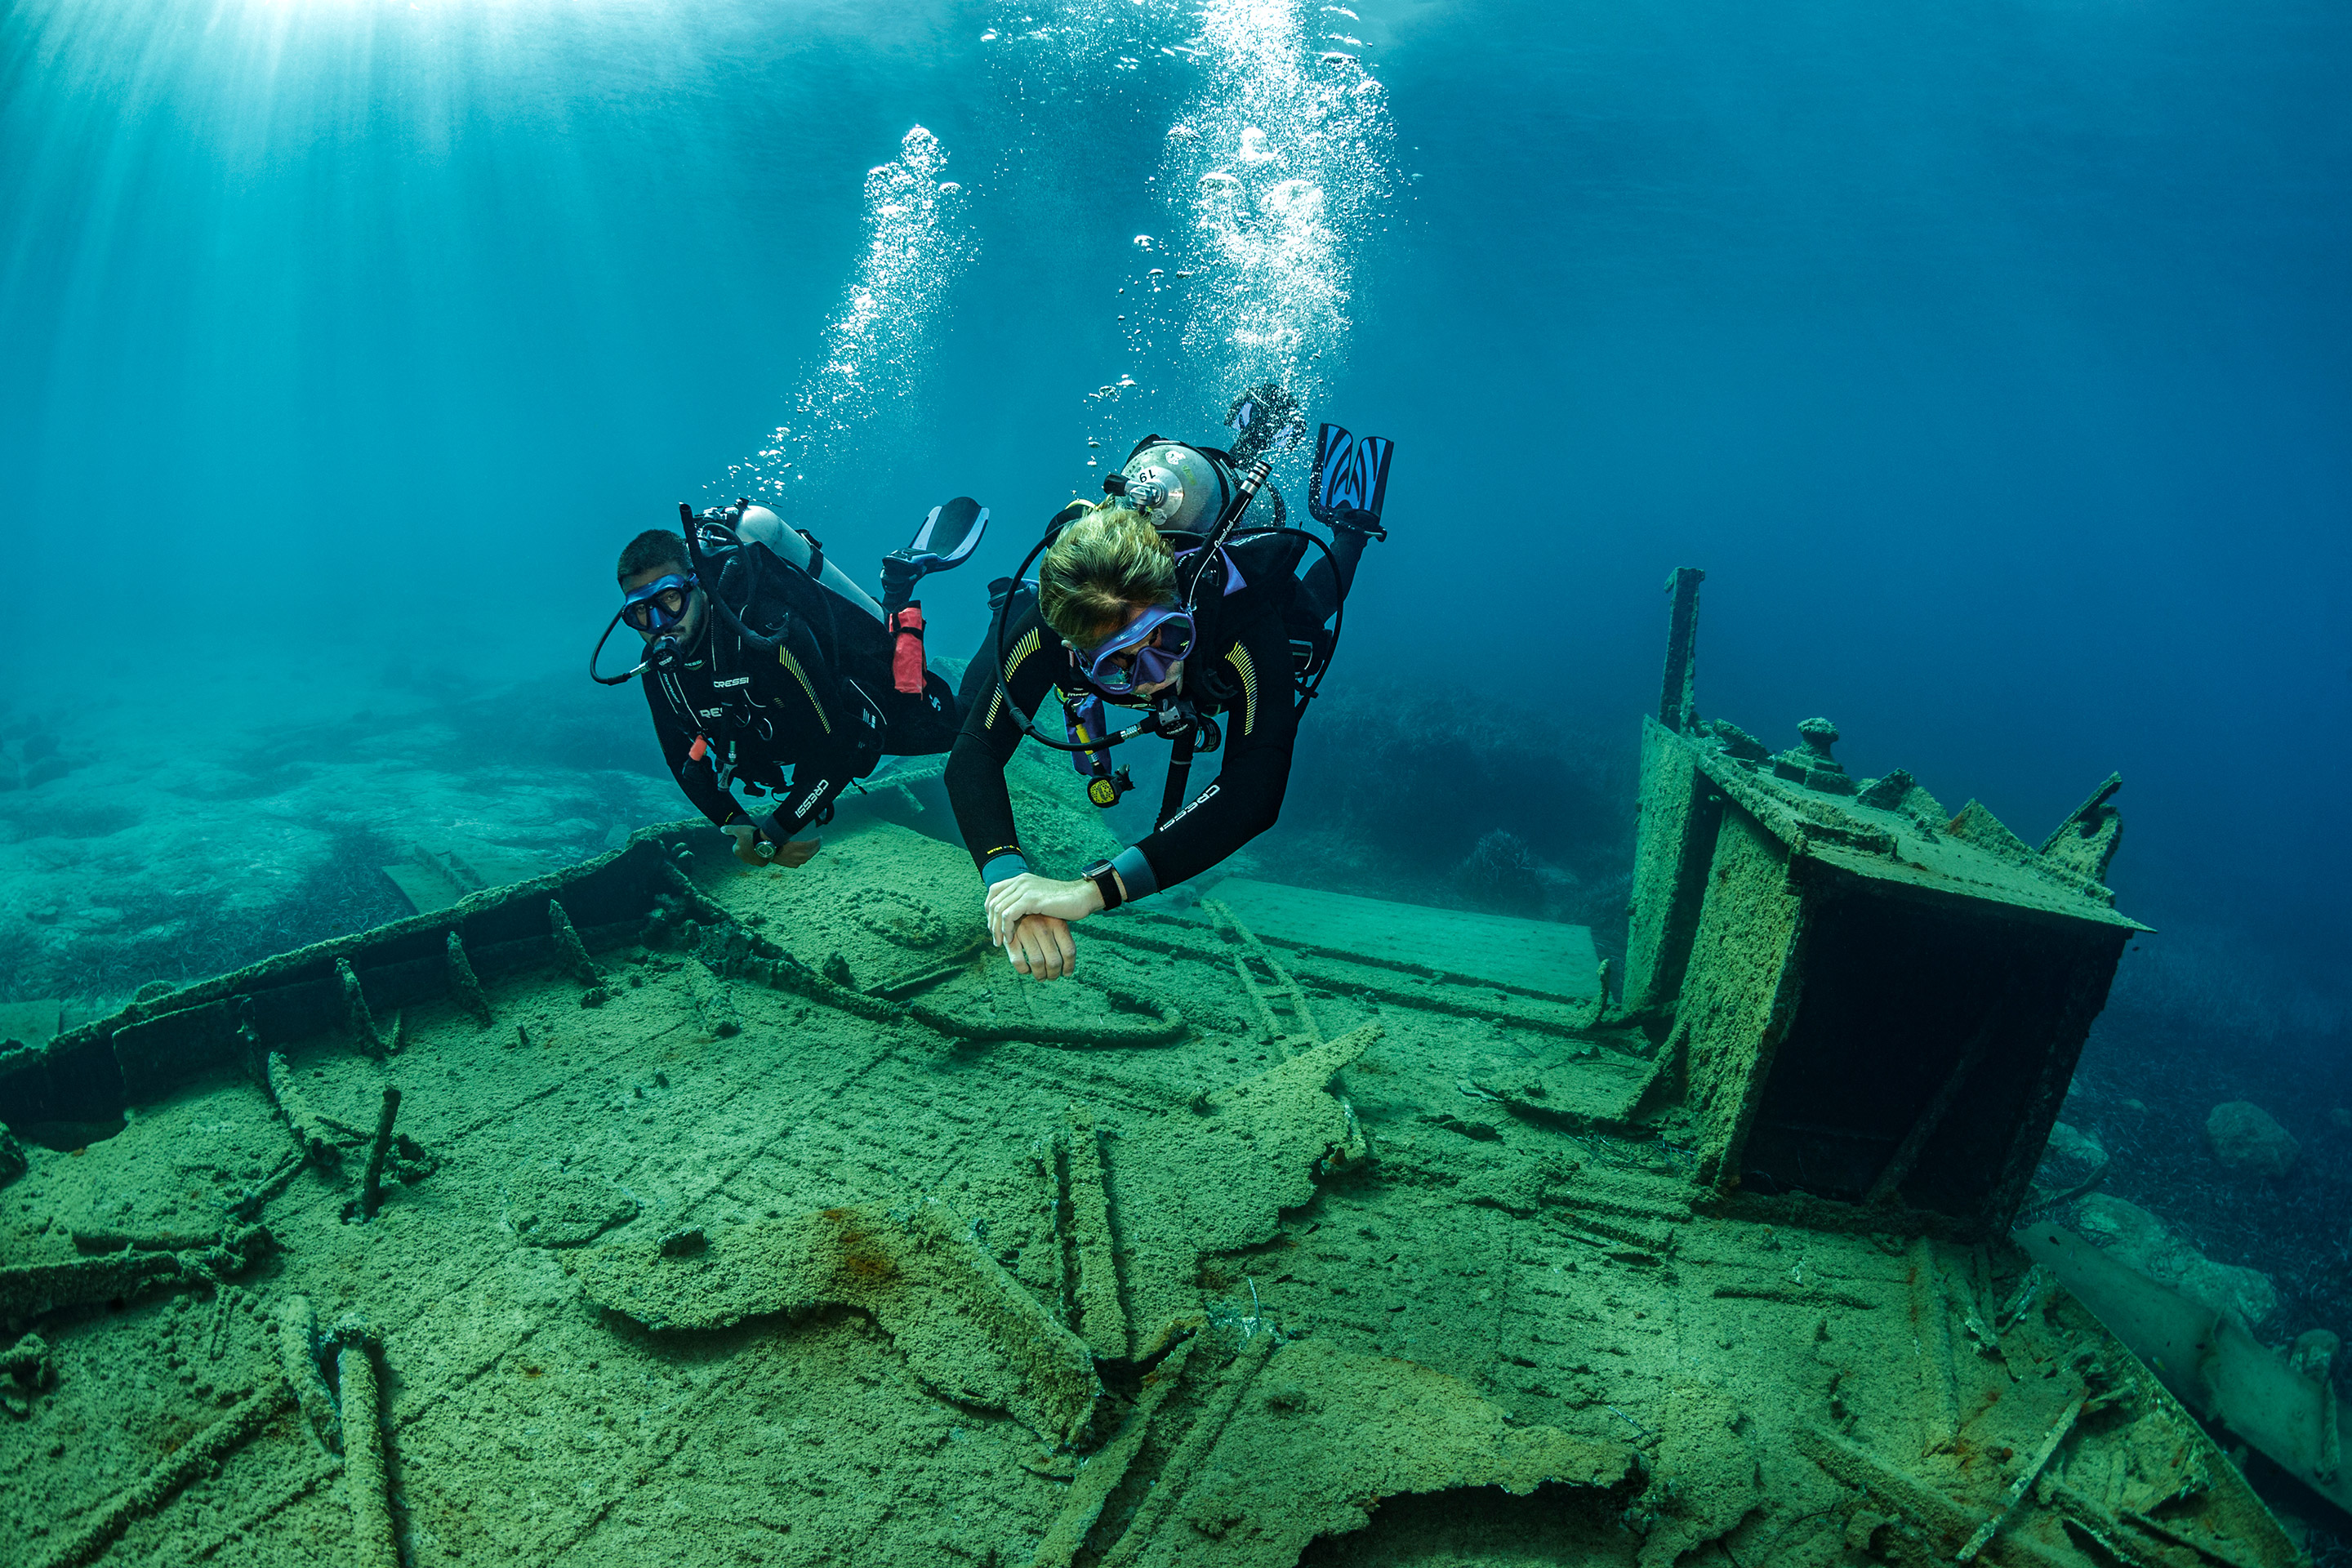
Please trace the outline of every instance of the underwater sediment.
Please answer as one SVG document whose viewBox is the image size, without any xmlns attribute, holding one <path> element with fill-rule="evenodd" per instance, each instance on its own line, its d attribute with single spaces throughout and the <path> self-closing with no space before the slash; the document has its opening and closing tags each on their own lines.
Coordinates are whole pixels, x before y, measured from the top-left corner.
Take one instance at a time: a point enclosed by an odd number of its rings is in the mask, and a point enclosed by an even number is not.
<svg viewBox="0 0 2352 1568">
<path fill-rule="evenodd" d="M 806 868 L 745 873 L 702 826 L 660 827 L 582 865 L 163 994 L 0 1058 L 0 1111 L 23 1137 L 23 1169 L 0 1194 L 7 1415 L 0 1419 L 0 1552 L 13 1562 L 528 1561 L 1279 1564 L 1411 1560 L 1769 1563 L 2292 1563 L 2295 1550 L 2195 1416 L 2266 1443 L 2326 1433 L 2277 1403 L 2327 1379 L 2221 1334 L 2273 1397 L 2249 1405 L 2241 1366 L 2154 1361 L 2133 1336 L 2232 1328 L 2144 1274 L 2101 1272 L 2056 1226 L 2011 1233 L 2061 1194 L 2036 1180 L 2074 1060 L 2131 924 L 2099 886 L 2120 825 L 2106 787 L 2037 849 L 1973 806 L 1948 813 L 1906 775 L 1845 780 L 1825 724 L 1779 754 L 1695 712 L 1670 668 L 1669 700 L 1643 728 L 1643 842 L 1621 999 L 1581 929 L 1232 879 L 1188 910 L 1125 910 L 1082 925 L 1077 975 L 1051 986 L 1014 979 L 987 946 L 962 849 L 851 810 Z M 1015 771 L 1015 798 L 1039 862 L 1069 870 L 1101 849 L 1103 828 L 1042 769 Z"/>
</svg>

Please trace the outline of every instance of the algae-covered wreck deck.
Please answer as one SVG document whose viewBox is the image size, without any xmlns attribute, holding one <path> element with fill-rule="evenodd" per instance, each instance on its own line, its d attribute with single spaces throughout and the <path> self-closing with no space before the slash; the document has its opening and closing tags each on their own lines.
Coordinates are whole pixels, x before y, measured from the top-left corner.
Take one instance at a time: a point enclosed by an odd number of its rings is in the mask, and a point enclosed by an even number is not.
<svg viewBox="0 0 2352 1568">
<path fill-rule="evenodd" d="M 803 873 L 748 876 L 711 854 L 652 942 L 596 952 L 604 1005 L 556 945 L 545 967 L 484 983 L 487 1023 L 454 994 L 373 1021 L 400 1046 L 378 1058 L 346 1026 L 284 1047 L 279 1100 L 349 1148 L 340 1167 L 310 1165 L 259 1213 L 278 1245 L 228 1279 L 50 1311 L 37 1324 L 55 1367 L 24 1418 L 0 1424 L 0 1554 L 19 1561 L 305 1562 L 354 1552 L 352 1489 L 280 1379 L 312 1364 L 290 1299 L 304 1298 L 325 1335 L 378 1343 L 401 1561 L 1232 1563 L 1399 1560 L 1395 1553 L 1547 1550 L 1561 1562 L 1663 1563 L 1719 1537 L 1746 1563 L 1950 1556 L 2053 1435 L 2068 1451 L 1986 1551 L 1988 1561 L 2082 1562 L 2072 1542 L 2121 1531 L 2132 1562 L 2284 1562 L 2252 1500 L 2143 1372 L 2059 1292 L 2021 1291 L 2015 1258 L 1924 1240 L 1755 1226 L 1696 1213 L 1689 1154 L 1621 1121 L 1641 1082 L 1639 1034 L 1592 1023 L 1596 1010 L 1368 966 L 1361 990 L 1308 978 L 1213 904 L 1184 920 L 1130 914 L 1089 925 L 1075 984 L 1018 983 L 977 944 L 967 861 L 950 847 L 879 823 L 844 835 Z M 72 1260 L 85 1243 L 205 1236 L 288 1148 L 287 1118 L 260 1083 L 226 1073 L 141 1109 L 122 1133 L 74 1152 L 39 1150 L 9 1196 L 9 1262 Z M 384 1085 L 420 1157 L 370 1223 L 346 1217 Z M 119 1501 L 258 1397 L 268 1418 L 170 1495 Z M 721 915 L 747 955 L 709 967 Z"/>
<path fill-rule="evenodd" d="M 1584 934 L 1257 883 L 1181 910 L 1129 909 L 1084 923 L 1074 979 L 1021 981 L 986 943 L 962 850 L 854 810 L 800 871 L 743 872 L 708 828 L 651 829 L 612 856 L 175 992 L 0 1057 L 0 1118 L 47 1138 L 0 1200 L 0 1561 L 84 1562 L 1166 1564 L 1985 1563 L 2284 1568 L 2296 1555 L 2241 1478 L 2156 1377 L 2006 1237 L 2125 923 L 2094 895 L 2116 829 L 2105 790 L 2035 856 L 1975 807 L 1939 827 L 1907 778 L 1876 793 L 1844 782 L 1820 734 L 1780 760 L 1688 712 L 1685 574 L 1665 725 L 1652 725 L 1627 1003 L 1610 1004 Z M 1104 847 L 1103 827 L 1024 759 L 1013 782 L 1032 855 L 1066 871 Z M 1944 860 L 2000 859 L 1966 889 L 1910 888 L 1899 841 L 1835 803 L 1894 799 Z M 1933 940 L 1884 952 L 1861 938 L 1909 921 Z"/>
</svg>

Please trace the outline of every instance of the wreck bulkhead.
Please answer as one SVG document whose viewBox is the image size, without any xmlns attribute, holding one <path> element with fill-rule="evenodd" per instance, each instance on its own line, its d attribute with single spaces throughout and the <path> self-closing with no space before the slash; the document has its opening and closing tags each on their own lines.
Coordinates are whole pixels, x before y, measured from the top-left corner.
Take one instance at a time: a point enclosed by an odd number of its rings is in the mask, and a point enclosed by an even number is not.
<svg viewBox="0 0 2352 1568">
<path fill-rule="evenodd" d="M 1684 1072 L 1700 1179 L 1720 1195 L 1785 1196 L 1853 1207 L 1853 1219 L 1977 1240 L 2004 1235 L 2019 1208 L 2127 939 L 2147 929 L 2116 912 L 2102 879 L 2121 838 L 2112 776 L 2035 850 L 1973 799 L 1954 815 L 1903 770 L 1856 782 L 1832 753 L 1839 731 L 1824 719 L 1805 722 L 1799 745 L 1777 753 L 1728 721 L 1701 719 L 1695 700 L 1698 572 L 1679 572 L 1660 711 L 1643 721 L 1640 823 L 1623 1002 L 1630 1013 L 1670 1020 L 1667 1056 Z"/>
</svg>

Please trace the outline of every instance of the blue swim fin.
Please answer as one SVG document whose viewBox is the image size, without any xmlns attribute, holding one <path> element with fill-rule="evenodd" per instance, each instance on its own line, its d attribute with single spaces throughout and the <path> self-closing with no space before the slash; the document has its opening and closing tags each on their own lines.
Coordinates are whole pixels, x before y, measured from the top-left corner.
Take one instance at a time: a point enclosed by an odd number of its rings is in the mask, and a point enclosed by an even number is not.
<svg viewBox="0 0 2352 1568">
<path fill-rule="evenodd" d="M 1319 426 L 1309 487 L 1309 514 L 1328 527 L 1349 529 L 1385 538 L 1380 521 L 1394 442 L 1380 437 L 1352 437 L 1345 428 L 1326 422 Z"/>
<path fill-rule="evenodd" d="M 1315 454 L 1310 473 L 1308 498 L 1309 512 L 1318 521 L 1329 524 L 1338 504 L 1333 492 L 1344 482 L 1353 454 L 1353 439 L 1346 428 L 1326 422 L 1318 426 Z"/>
<path fill-rule="evenodd" d="M 1367 436 L 1357 440 L 1353 465 L 1353 491 L 1360 498 L 1355 503 L 1359 510 L 1369 512 L 1376 521 L 1383 510 L 1388 473 L 1394 443 L 1388 438 Z"/>
</svg>

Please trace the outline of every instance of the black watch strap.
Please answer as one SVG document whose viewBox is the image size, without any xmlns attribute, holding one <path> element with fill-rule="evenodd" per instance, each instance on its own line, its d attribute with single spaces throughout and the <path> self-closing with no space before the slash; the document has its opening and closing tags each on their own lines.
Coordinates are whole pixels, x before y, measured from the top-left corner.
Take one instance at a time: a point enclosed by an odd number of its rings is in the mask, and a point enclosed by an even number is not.
<svg viewBox="0 0 2352 1568">
<path fill-rule="evenodd" d="M 1115 868 L 1109 859 L 1100 859 L 1083 868 L 1081 875 L 1094 882 L 1099 891 L 1105 910 L 1116 909 L 1125 901 L 1123 890 Z"/>
</svg>

